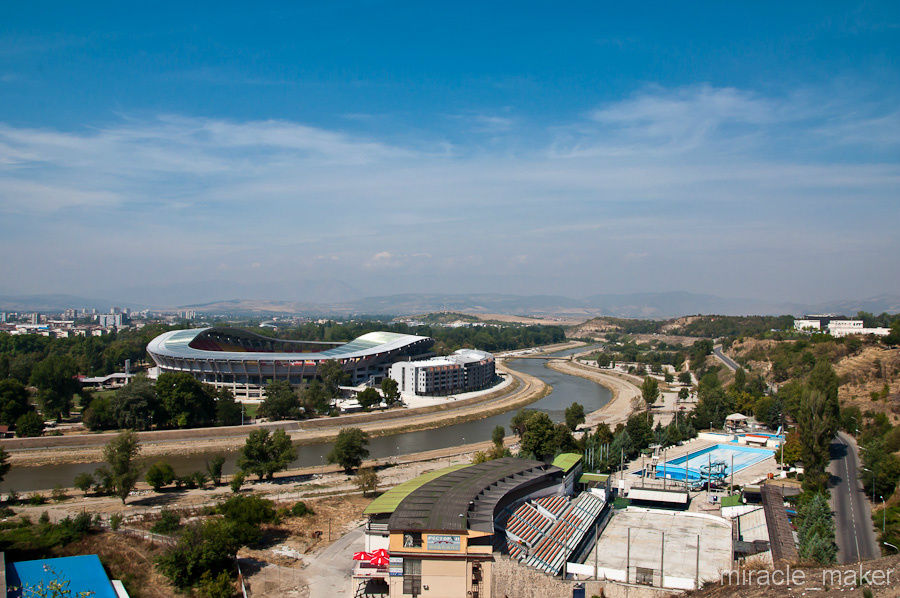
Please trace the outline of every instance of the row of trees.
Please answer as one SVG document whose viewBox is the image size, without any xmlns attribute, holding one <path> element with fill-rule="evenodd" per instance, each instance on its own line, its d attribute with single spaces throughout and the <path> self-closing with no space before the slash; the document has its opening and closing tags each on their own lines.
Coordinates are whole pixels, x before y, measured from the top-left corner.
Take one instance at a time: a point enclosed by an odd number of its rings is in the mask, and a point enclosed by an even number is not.
<svg viewBox="0 0 900 598">
<path fill-rule="evenodd" d="M 285 381 L 270 382 L 266 387 L 266 398 L 259 408 L 259 415 L 274 421 L 290 419 L 303 419 L 323 414 L 335 414 L 331 402 L 340 395 L 339 386 L 347 383 L 347 375 L 337 361 L 329 360 L 321 363 L 318 367 L 318 379 L 313 380 L 296 389 Z M 386 377 L 381 384 L 381 392 L 369 386 L 357 395 L 357 399 L 361 406 L 367 410 L 385 401 L 389 406 L 398 403 L 400 399 L 400 392 L 396 381 Z"/>
<path fill-rule="evenodd" d="M 242 418 L 242 408 L 227 388 L 216 389 L 210 385 L 201 383 L 189 374 L 168 372 L 160 375 L 155 383 L 143 377 L 138 377 L 111 396 L 106 395 L 94 398 L 88 404 L 83 414 L 83 420 L 86 426 L 92 430 L 119 429 L 147 430 L 153 428 L 188 428 L 217 425 L 239 425 Z"/>
</svg>

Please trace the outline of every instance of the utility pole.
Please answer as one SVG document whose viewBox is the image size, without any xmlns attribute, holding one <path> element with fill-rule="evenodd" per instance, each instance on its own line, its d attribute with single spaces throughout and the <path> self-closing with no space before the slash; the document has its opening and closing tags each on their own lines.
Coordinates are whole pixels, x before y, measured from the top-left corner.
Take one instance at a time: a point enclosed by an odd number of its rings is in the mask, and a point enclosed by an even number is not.
<svg viewBox="0 0 900 598">
<path fill-rule="evenodd" d="M 696 563 L 695 566 L 695 589 L 699 591 L 699 568 L 700 540 L 700 536 L 698 533 L 697 538 Z"/>
<path fill-rule="evenodd" d="M 663 530 L 661 533 L 660 562 L 660 587 L 664 587 L 664 553 L 665 537 L 665 533 Z"/>
<path fill-rule="evenodd" d="M 630 526 L 627 530 L 627 540 L 626 563 L 626 577 L 625 584 L 629 583 L 630 579 L 630 540 L 631 530 Z"/>
</svg>

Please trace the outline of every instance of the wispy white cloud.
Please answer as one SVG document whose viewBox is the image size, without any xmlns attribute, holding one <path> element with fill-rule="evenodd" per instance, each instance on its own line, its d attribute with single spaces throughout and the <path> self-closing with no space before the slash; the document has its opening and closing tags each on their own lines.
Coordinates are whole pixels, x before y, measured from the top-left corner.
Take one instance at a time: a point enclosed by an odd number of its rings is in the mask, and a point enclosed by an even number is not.
<svg viewBox="0 0 900 598">
<path fill-rule="evenodd" d="M 231 263 L 230 275 L 270 277 L 289 269 L 313 274 L 345 269 L 347 279 L 381 273 L 432 272 L 438 284 L 520 268 L 557 275 L 561 256 L 607 255 L 612 260 L 627 254 L 632 269 L 700 248 L 699 237 L 735 244 L 763 237 L 790 244 L 790 219 L 811 236 L 859 234 L 863 221 L 840 213 L 874 213 L 876 230 L 897 215 L 900 169 L 895 151 L 898 127 L 897 108 L 853 95 L 802 93 L 774 98 L 746 90 L 701 85 L 675 89 L 647 88 L 623 100 L 602 105 L 576 121 L 535 134 L 536 126 L 513 114 L 466 116 L 474 134 L 455 143 L 419 140 L 413 145 L 283 120 L 246 121 L 167 115 L 150 118 L 123 117 L 117 122 L 77 131 L 0 125 L 0 222 L 0 252 L 51 236 L 71 246 L 70 259 L 103 262 L 115 236 L 98 235 L 113 228 L 125 243 L 115 259 L 128 252 L 134 263 L 148 263 L 150 247 L 158 276 L 189 272 L 183 256 L 191 253 L 190 276 Z M 477 126 L 491 126 L 504 133 L 482 146 Z M 798 241 L 795 248 L 808 262 L 816 257 Z M 881 265 L 900 267 L 896 257 L 883 256 Z M 20 268 L 15 273 L 26 278 L 36 275 Z M 864 250 L 850 242 L 851 251 L 861 256 Z M 646 246 L 613 247 L 625 241 Z M 504 259 L 485 259 L 494 252 Z"/>
</svg>

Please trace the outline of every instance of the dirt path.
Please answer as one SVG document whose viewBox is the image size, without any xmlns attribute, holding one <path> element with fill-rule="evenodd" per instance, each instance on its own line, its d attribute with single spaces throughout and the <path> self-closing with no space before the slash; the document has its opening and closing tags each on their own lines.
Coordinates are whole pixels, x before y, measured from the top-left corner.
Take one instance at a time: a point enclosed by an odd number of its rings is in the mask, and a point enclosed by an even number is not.
<svg viewBox="0 0 900 598">
<path fill-rule="evenodd" d="M 619 423 L 624 423 L 633 411 L 632 403 L 636 398 L 643 405 L 640 388 L 628 380 L 611 373 L 605 372 L 568 360 L 552 360 L 547 363 L 549 368 L 559 372 L 584 378 L 605 386 L 612 392 L 612 398 L 608 403 L 599 409 L 587 415 L 585 424 L 592 427 L 604 422 L 613 427 Z"/>
</svg>

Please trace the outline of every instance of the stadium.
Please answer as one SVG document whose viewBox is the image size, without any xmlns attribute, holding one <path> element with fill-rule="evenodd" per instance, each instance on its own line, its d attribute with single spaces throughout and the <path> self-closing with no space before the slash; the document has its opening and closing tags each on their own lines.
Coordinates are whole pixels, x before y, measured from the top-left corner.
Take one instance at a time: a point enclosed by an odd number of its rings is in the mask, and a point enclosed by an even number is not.
<svg viewBox="0 0 900 598">
<path fill-rule="evenodd" d="M 167 332 L 153 339 L 147 346 L 147 351 L 157 366 L 157 374 L 167 372 L 187 372 L 202 382 L 231 389 L 236 397 L 247 399 L 262 398 L 262 386 L 271 381 L 285 380 L 292 384 L 299 384 L 315 377 L 319 363 L 328 360 L 336 360 L 349 375 L 351 383 L 355 385 L 378 380 L 384 376 L 395 361 L 430 356 L 434 338 L 387 332 L 371 332 L 346 343 L 294 341 L 271 338 L 240 329 L 212 327 Z"/>
</svg>

